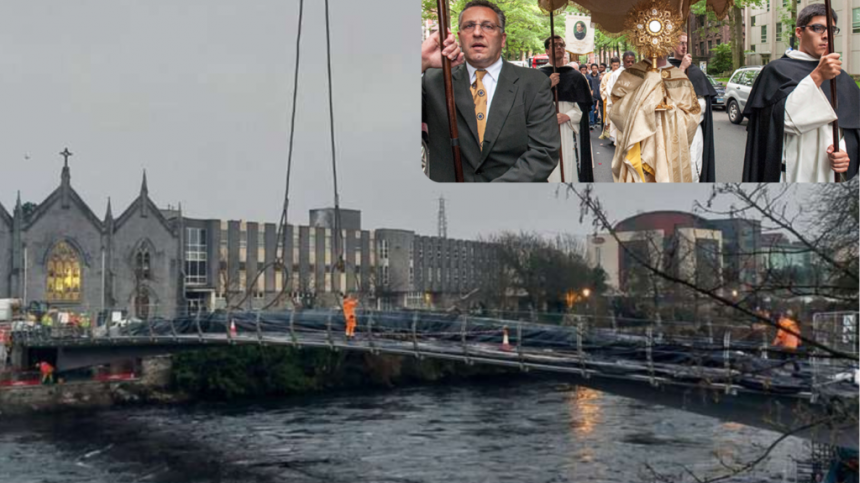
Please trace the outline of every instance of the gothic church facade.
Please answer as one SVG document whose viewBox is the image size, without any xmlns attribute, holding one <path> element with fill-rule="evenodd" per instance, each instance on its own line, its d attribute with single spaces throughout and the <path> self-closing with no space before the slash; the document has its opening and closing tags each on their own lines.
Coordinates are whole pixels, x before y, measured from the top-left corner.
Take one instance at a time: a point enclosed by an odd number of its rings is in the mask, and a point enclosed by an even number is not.
<svg viewBox="0 0 860 483">
<path fill-rule="evenodd" d="M 66 156 L 59 186 L 33 210 L 25 210 L 21 203 L 20 194 L 12 214 L 0 204 L 0 298 L 18 298 L 26 301 L 45 301 L 52 307 L 78 312 L 94 313 L 103 309 L 127 309 L 131 315 L 143 318 L 158 316 L 173 316 L 182 304 L 183 219 L 180 211 L 162 213 L 149 198 L 145 172 L 139 195 L 118 217 L 114 218 L 109 199 L 104 219 L 98 218 L 71 185 L 71 175 Z"/>
</svg>

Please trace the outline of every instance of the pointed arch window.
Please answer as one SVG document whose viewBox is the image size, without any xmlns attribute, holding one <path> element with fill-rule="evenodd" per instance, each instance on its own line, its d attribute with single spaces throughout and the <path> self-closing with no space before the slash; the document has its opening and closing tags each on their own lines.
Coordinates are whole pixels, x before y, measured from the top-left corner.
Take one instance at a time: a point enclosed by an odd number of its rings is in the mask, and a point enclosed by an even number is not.
<svg viewBox="0 0 860 483">
<path fill-rule="evenodd" d="M 137 251 L 134 258 L 135 270 L 135 274 L 138 280 L 151 280 L 151 258 L 148 246 L 141 246 Z"/>
<path fill-rule="evenodd" d="M 151 303 L 148 290 L 144 289 L 139 290 L 134 299 L 135 314 L 137 318 L 145 320 L 149 319 Z"/>
<path fill-rule="evenodd" d="M 47 286 L 46 297 L 48 301 L 59 302 L 79 302 L 81 298 L 81 290 L 82 282 L 80 258 L 76 251 L 66 242 L 59 242 L 52 249 L 47 261 Z"/>
</svg>

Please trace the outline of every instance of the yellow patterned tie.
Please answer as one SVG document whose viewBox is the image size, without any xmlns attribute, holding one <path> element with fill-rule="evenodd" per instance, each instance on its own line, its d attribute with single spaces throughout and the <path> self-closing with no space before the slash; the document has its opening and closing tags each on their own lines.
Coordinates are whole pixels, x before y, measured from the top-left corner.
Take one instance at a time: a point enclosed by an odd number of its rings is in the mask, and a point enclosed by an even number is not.
<svg viewBox="0 0 860 483">
<path fill-rule="evenodd" d="M 476 81 L 471 86 L 471 90 L 473 97 L 475 108 L 479 140 L 480 146 L 482 150 L 484 134 L 486 126 L 487 108 L 487 93 L 482 81 L 483 77 L 488 72 L 485 70 L 476 70 Z"/>
</svg>

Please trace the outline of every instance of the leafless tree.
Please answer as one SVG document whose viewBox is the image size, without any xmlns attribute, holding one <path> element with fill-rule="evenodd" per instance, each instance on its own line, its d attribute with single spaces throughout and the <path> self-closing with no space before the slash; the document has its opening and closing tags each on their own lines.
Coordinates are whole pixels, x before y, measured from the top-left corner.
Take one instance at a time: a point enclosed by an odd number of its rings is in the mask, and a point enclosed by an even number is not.
<svg viewBox="0 0 860 483">
<path fill-rule="evenodd" d="M 684 261 L 691 253 L 678 253 L 679 246 L 646 239 L 645 245 L 659 249 L 663 257 L 652 257 L 649 249 L 638 249 L 618 232 L 591 185 L 580 187 L 568 184 L 568 190 L 579 199 L 581 207 L 580 223 L 589 218 L 596 232 L 607 233 L 617 241 L 624 257 L 651 276 L 660 280 L 662 286 L 651 289 L 664 291 L 678 289 L 705 300 L 732 316 L 777 329 L 776 323 L 756 310 L 760 294 L 782 300 L 798 294 L 824 296 L 845 310 L 857 311 L 858 278 L 858 181 L 802 188 L 813 193 L 808 199 L 798 200 L 798 186 L 739 185 L 733 184 L 715 185 L 709 198 L 703 202 L 694 202 L 694 210 L 704 214 L 761 220 L 763 232 L 783 232 L 794 238 L 793 244 L 760 247 L 734 255 L 748 260 L 759 260 L 763 257 L 804 254 L 817 275 L 798 282 L 797 274 L 765 265 L 762 275 L 743 287 L 747 296 L 738 298 L 727 292 L 727 284 L 687 275 L 668 259 Z M 744 462 L 733 464 L 722 463 L 726 473 L 704 478 L 684 466 L 682 473 L 698 482 L 717 482 L 748 471 L 766 458 L 775 447 L 791 434 L 817 427 L 830 428 L 846 423 L 857 425 L 856 405 L 847 408 L 840 402 L 824 401 L 829 416 L 796 415 L 797 426 L 783 429 L 783 434 L 760 454 Z M 851 350 L 822 343 L 806 330 L 798 336 L 806 346 L 827 357 L 857 362 L 856 346 Z M 678 475 L 670 475 L 648 468 L 654 481 L 675 481 Z M 725 256 L 709 257 L 718 269 Z M 728 202 L 729 209 L 717 208 Z"/>
<path fill-rule="evenodd" d="M 563 307 L 568 292 L 580 292 L 586 287 L 595 292 L 602 291 L 605 285 L 602 270 L 594 270 L 586 264 L 583 244 L 568 234 L 547 239 L 535 233 L 522 232 L 518 233 L 504 232 L 490 237 L 488 241 L 495 246 L 499 262 L 497 290 L 502 290 L 506 293 L 521 292 L 525 294 L 533 307 L 538 310 L 544 310 L 549 307 Z"/>
</svg>

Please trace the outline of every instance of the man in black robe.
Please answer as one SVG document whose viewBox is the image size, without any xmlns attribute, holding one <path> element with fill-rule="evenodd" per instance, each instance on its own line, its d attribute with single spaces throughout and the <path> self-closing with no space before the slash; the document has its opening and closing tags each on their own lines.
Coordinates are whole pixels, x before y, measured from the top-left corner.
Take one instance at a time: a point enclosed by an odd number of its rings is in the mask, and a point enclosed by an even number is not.
<svg viewBox="0 0 860 483">
<path fill-rule="evenodd" d="M 692 57 L 688 52 L 688 40 L 686 35 L 682 34 L 673 58 L 667 59 L 674 67 L 684 70 L 694 88 L 697 97 L 704 100 L 703 118 L 700 124 L 702 135 L 702 148 L 701 163 L 699 175 L 699 182 L 715 183 L 715 158 L 713 128 L 712 101 L 718 94 L 703 72 L 696 66 L 692 64 Z M 691 158 L 695 158 L 697 153 L 691 153 Z"/>
<path fill-rule="evenodd" d="M 575 181 L 584 182 L 594 182 L 590 133 L 588 117 L 589 110 L 592 104 L 592 97 L 587 80 L 582 74 L 572 67 L 565 65 L 565 41 L 559 36 L 553 36 L 556 52 L 551 51 L 550 38 L 545 40 L 545 46 L 547 54 L 550 58 L 550 64 L 538 69 L 550 77 L 558 93 L 559 102 L 565 102 L 578 105 L 582 115 L 579 123 L 578 162 L 573 165 L 572 160 L 564 159 L 565 171 L 565 181 L 574 181 L 573 176 L 568 172 L 567 167 L 578 165 L 578 177 Z M 557 82 L 554 78 L 552 65 L 553 53 L 557 57 L 557 61 L 560 66 L 556 67 Z M 560 111 L 560 125 L 564 120 Z"/>
<path fill-rule="evenodd" d="M 771 62 L 761 71 L 754 85 L 744 110 L 744 116 L 749 118 L 748 131 L 743 177 L 743 182 L 827 182 L 836 180 L 835 173 L 843 173 L 846 180 L 856 176 L 860 157 L 860 90 L 850 76 L 842 69 L 838 53 L 828 54 L 828 39 L 826 9 L 823 4 L 811 4 L 798 14 L 795 35 L 800 41 L 799 51 L 790 51 L 782 58 Z M 834 149 L 831 123 L 837 119 L 842 136 L 838 152 Z M 831 106 L 831 82 L 835 81 L 837 86 L 838 108 L 834 111 Z M 834 30 L 838 18 L 833 11 Z"/>
</svg>

